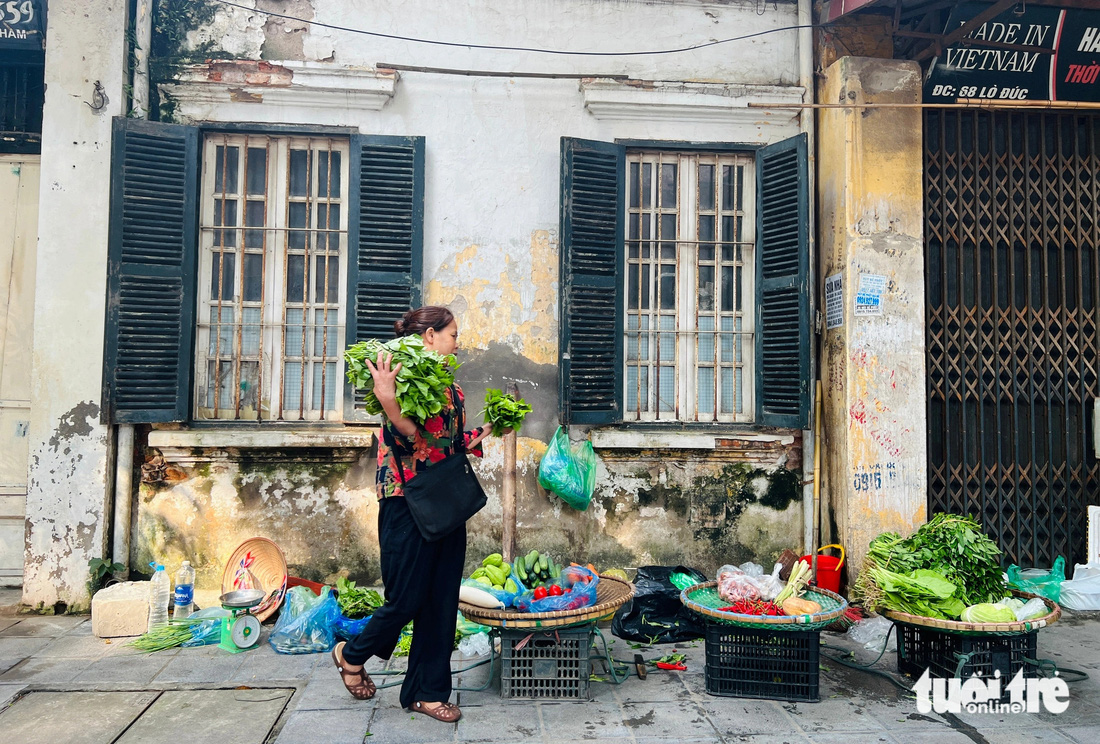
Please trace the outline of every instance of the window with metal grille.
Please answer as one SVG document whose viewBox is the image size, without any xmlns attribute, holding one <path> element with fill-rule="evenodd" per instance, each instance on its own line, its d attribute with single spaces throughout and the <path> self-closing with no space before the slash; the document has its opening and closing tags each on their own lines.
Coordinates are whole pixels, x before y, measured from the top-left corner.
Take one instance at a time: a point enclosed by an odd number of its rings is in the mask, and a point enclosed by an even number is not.
<svg viewBox="0 0 1100 744">
<path fill-rule="evenodd" d="M 41 147 L 42 114 L 44 99 L 44 68 L 41 62 L 28 64 L 22 63 L 12 63 L 0 58 L 0 153 L 23 154 L 40 153 Z"/>
<path fill-rule="evenodd" d="M 347 205 L 349 145 L 347 139 L 214 134 L 206 137 L 203 144 L 198 335 L 196 354 L 195 419 L 305 421 L 342 420 L 344 323 L 346 296 L 348 215 Z"/>
<path fill-rule="evenodd" d="M 753 297 L 755 221 L 754 162 L 752 154 L 627 153 L 625 334 L 624 419 L 638 421 L 740 422 L 754 420 L 753 372 L 755 303 Z"/>
</svg>

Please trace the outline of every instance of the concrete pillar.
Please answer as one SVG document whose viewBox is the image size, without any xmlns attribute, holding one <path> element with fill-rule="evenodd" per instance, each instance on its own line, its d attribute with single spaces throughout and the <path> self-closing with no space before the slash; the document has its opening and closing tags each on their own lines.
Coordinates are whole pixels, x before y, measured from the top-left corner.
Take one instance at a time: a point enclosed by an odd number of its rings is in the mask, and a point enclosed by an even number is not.
<svg viewBox="0 0 1100 744">
<path fill-rule="evenodd" d="M 842 285 L 839 314 L 826 312 L 841 324 L 826 331 L 821 372 L 824 389 L 825 457 L 831 525 L 850 556 L 850 566 L 857 570 L 871 538 L 888 529 L 906 534 L 926 519 L 927 455 L 924 256 L 922 230 L 922 129 L 920 108 L 881 108 L 821 109 L 818 136 L 821 283 L 830 286 L 830 278 L 839 277 Z M 921 76 L 917 63 L 895 60 L 843 57 L 827 69 L 822 103 L 913 104 L 921 101 Z M 884 281 L 877 309 L 874 287 Z M 869 301 L 856 305 L 861 286 Z"/>
<path fill-rule="evenodd" d="M 106 285 L 111 136 L 111 117 L 124 113 L 126 3 L 113 0 L 50 3 L 45 70 L 46 95 L 43 116 L 42 157 L 31 398 L 30 454 L 23 603 L 36 607 L 87 608 L 88 560 L 107 555 L 112 438 L 110 428 L 100 423 Z"/>
</svg>

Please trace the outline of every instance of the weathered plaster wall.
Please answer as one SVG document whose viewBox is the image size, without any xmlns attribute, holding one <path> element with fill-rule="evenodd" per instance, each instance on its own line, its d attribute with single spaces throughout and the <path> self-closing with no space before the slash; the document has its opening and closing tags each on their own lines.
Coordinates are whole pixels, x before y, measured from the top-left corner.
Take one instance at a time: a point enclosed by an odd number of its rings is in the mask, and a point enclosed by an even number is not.
<svg viewBox="0 0 1100 744">
<path fill-rule="evenodd" d="M 887 529 L 906 533 L 925 520 L 927 442 L 924 325 L 924 273 L 922 223 L 922 130 L 920 109 L 917 108 L 827 109 L 820 114 L 819 162 L 831 164 L 819 172 L 822 279 L 840 273 L 843 281 L 843 326 L 826 331 L 821 373 L 825 391 L 825 454 L 831 515 L 853 566 L 859 566 L 870 538 Z M 920 71 L 913 62 L 844 57 L 827 68 L 823 102 L 858 103 L 919 103 L 921 95 Z M 887 277 L 881 315 L 855 316 L 854 306 L 861 273 Z"/>
<path fill-rule="evenodd" d="M 123 113 L 126 3 L 110 0 L 51 3 L 46 52 L 41 181 L 30 421 L 30 467 L 27 505 L 24 603 L 37 607 L 87 607 L 88 559 L 104 556 L 107 538 L 110 448 L 112 439 L 109 429 L 99 423 L 106 287 L 108 196 L 110 173 L 111 117 Z M 107 97 L 99 111 L 91 108 L 97 80 Z"/>
<path fill-rule="evenodd" d="M 726 429 L 727 443 L 705 450 L 603 449 L 596 497 L 587 513 L 575 513 L 536 485 L 537 464 L 557 424 L 559 139 L 563 136 L 757 143 L 775 142 L 798 133 L 796 114 L 745 109 L 748 97 L 799 100 L 796 35 L 792 30 L 676 55 L 625 57 L 571 57 L 432 46 L 353 34 L 223 7 L 212 25 L 191 35 L 195 45 L 212 39 L 227 54 L 248 58 L 189 69 L 181 84 L 163 87 L 181 121 L 242 121 L 357 126 L 363 133 L 426 136 L 424 299 L 453 307 L 461 322 L 460 380 L 470 401 L 482 401 L 485 388 L 514 385 L 536 408 L 517 444 L 519 544 L 605 565 L 684 561 L 710 569 L 727 560 L 771 560 L 782 548 L 801 543 L 800 490 L 800 437 L 794 432 L 769 441 L 737 440 L 739 430 Z M 228 553 L 244 538 L 263 533 L 282 544 L 294 571 L 320 579 L 342 567 L 369 581 L 378 577 L 372 448 L 337 455 L 350 461 L 333 466 L 328 456 L 289 450 L 259 470 L 249 459 L 272 458 L 260 450 L 166 452 L 181 465 L 174 482 L 142 485 L 135 510 L 134 566 L 158 555 L 173 565 L 186 554 L 199 558 L 199 587 L 215 584 Z M 760 15 L 754 2 L 725 3 L 568 0 L 555 2 L 394 0 L 369 4 L 316 0 L 259 0 L 256 6 L 329 24 L 418 37 L 545 48 L 614 50 L 672 48 L 795 25 L 793 3 L 769 4 Z M 478 467 L 491 502 L 471 523 L 470 559 L 500 548 L 502 449 L 492 441 Z M 652 82 L 610 91 L 576 79 L 491 78 L 377 71 L 379 63 L 487 70 L 626 76 Z M 622 94 L 627 105 L 600 97 Z"/>
</svg>

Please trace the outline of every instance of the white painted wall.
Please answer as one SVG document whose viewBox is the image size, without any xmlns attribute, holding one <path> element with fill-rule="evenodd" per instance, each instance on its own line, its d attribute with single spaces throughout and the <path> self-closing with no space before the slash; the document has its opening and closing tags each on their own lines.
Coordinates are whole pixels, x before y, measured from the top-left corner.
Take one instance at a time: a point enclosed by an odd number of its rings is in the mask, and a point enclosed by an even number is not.
<svg viewBox="0 0 1100 744">
<path fill-rule="evenodd" d="M 38 256 L 34 320 L 35 333 L 31 391 L 30 466 L 27 505 L 27 541 L 23 603 L 49 607 L 60 600 L 70 606 L 87 606 L 88 559 L 103 556 L 106 538 L 110 433 L 99 421 L 103 351 L 110 163 L 111 117 L 123 113 L 123 65 L 125 57 L 126 3 L 110 0 L 63 0 L 51 3 L 46 52 Z M 110 102 L 98 113 L 90 108 L 95 81 L 99 80 Z"/>
</svg>

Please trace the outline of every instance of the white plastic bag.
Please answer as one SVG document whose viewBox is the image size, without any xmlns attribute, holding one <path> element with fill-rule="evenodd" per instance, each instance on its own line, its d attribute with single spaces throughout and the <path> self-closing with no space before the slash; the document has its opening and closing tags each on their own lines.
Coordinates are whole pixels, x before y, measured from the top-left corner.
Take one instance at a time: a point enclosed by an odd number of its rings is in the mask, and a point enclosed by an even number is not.
<svg viewBox="0 0 1100 744">
<path fill-rule="evenodd" d="M 881 616 L 876 616 L 863 619 L 848 629 L 847 636 L 853 641 L 863 645 L 866 649 L 877 653 L 882 651 L 884 641 L 888 634 L 893 623 L 889 620 Z M 896 634 L 891 634 L 887 651 L 896 651 Z"/>
<path fill-rule="evenodd" d="M 1021 607 L 1014 610 L 1017 621 L 1023 621 L 1033 619 L 1048 614 L 1048 608 L 1042 599 L 1036 597 L 1031 599 Z"/>
<path fill-rule="evenodd" d="M 1073 579 L 1063 582 L 1060 600 L 1061 606 L 1073 610 L 1081 611 L 1100 610 L 1100 564 L 1076 564 Z"/>
<path fill-rule="evenodd" d="M 779 574 L 783 567 L 783 563 L 775 563 L 772 574 L 759 577 L 755 581 L 761 592 L 761 598 L 767 601 L 772 601 L 782 591 L 786 583 L 779 578 Z"/>
<path fill-rule="evenodd" d="M 468 657 L 483 656 L 490 653 L 490 641 L 488 633 L 475 633 L 475 634 L 463 637 L 459 642 L 458 647 L 458 651 L 463 655 Z"/>
</svg>

